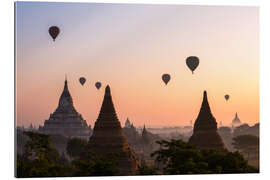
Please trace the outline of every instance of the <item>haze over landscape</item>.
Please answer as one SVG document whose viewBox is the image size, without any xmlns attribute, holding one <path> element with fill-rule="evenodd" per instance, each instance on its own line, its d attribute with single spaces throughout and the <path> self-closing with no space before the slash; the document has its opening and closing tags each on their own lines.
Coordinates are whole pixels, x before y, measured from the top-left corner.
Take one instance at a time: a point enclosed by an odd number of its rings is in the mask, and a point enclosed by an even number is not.
<svg viewBox="0 0 270 180">
<path fill-rule="evenodd" d="M 229 126 L 237 111 L 241 121 L 252 125 L 259 122 L 259 32 L 258 7 L 237 7 L 161 5 L 148 5 L 57 3 L 45 3 L 17 2 L 16 7 L 17 72 L 16 77 L 17 93 L 17 125 L 27 126 L 31 123 L 37 126 L 43 124 L 45 119 L 55 110 L 64 85 L 65 74 L 67 74 L 70 92 L 73 98 L 74 105 L 92 127 L 97 118 L 103 98 L 105 86 L 109 84 L 111 88 L 113 101 L 120 121 L 123 125 L 127 117 L 137 126 L 170 126 L 189 125 L 190 120 L 195 121 L 201 106 L 203 91 L 207 90 L 209 103 L 213 114 L 217 121 Z M 185 61 L 187 57 L 192 55 L 199 56 L 200 64 L 193 75 L 188 68 Z M 52 24 L 61 27 L 61 32 L 54 43 L 48 33 L 48 29 Z M 162 73 L 170 73 L 171 80 L 166 87 L 161 79 Z M 78 80 L 81 76 L 86 77 L 87 81 L 83 87 Z M 98 91 L 94 86 L 96 81 L 102 82 L 102 87 Z M 225 93 L 230 95 L 229 102 L 224 99 Z"/>
</svg>

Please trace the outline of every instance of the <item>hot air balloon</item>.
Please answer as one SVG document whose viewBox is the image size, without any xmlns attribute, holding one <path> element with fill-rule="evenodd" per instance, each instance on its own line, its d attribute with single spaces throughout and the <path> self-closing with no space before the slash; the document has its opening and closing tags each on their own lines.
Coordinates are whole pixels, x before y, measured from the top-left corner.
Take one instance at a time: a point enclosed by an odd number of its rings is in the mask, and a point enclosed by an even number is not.
<svg viewBox="0 0 270 180">
<path fill-rule="evenodd" d="M 83 77 L 79 78 L 79 82 L 81 83 L 82 87 L 86 81 L 87 80 Z"/>
<path fill-rule="evenodd" d="M 50 35 L 53 39 L 54 42 L 56 38 L 60 32 L 60 29 L 56 26 L 51 26 L 49 29 L 49 33 Z"/>
<path fill-rule="evenodd" d="M 226 100 L 227 102 L 230 96 L 226 94 L 226 95 L 224 96 Z"/>
<path fill-rule="evenodd" d="M 198 67 L 199 63 L 199 58 L 195 56 L 190 56 L 186 59 L 186 63 L 188 67 L 192 72 L 193 75 L 193 71 Z"/>
<path fill-rule="evenodd" d="M 101 82 L 96 82 L 95 85 L 97 89 L 100 89 L 101 85 L 102 85 Z"/>
<path fill-rule="evenodd" d="M 170 78 L 171 78 L 169 74 L 163 74 L 162 77 L 163 82 L 167 85 L 167 84 L 170 80 Z"/>
</svg>

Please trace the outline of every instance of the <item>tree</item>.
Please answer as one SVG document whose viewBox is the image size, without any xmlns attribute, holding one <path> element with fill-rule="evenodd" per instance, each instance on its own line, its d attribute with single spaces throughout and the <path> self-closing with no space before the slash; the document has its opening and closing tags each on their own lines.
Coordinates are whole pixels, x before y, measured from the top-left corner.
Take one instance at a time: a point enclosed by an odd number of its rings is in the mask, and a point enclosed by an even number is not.
<svg viewBox="0 0 270 180">
<path fill-rule="evenodd" d="M 99 156 L 93 153 L 90 149 L 86 149 L 86 151 L 82 153 L 81 153 L 80 157 L 72 161 L 72 163 L 75 167 L 75 171 L 74 176 L 107 176 L 118 175 L 119 169 L 117 168 L 116 157 L 114 154 L 107 154 L 106 156 L 102 157 Z"/>
<path fill-rule="evenodd" d="M 151 154 L 152 157 L 156 157 L 156 161 L 157 161 L 163 164 L 163 174 L 195 174 L 228 173 L 253 173 L 258 172 L 258 170 L 248 165 L 244 159 L 242 155 L 237 152 L 234 153 L 230 152 L 220 152 L 215 150 L 203 149 L 201 150 L 190 144 L 186 143 L 181 140 L 175 140 L 167 141 L 164 140 L 156 142 L 160 145 L 160 149 Z"/>
<path fill-rule="evenodd" d="M 151 167 L 144 165 L 140 167 L 139 168 L 139 175 L 157 175 L 158 173 L 157 172 L 157 168 L 153 167 L 149 166 Z"/>
<path fill-rule="evenodd" d="M 51 145 L 51 140 L 50 136 L 42 134 L 31 132 L 23 132 L 28 137 L 28 141 L 25 143 L 24 152 L 17 155 L 17 160 L 16 177 L 21 177 L 25 178 L 34 177 L 60 177 L 83 176 L 105 176 L 118 175 L 119 169 L 118 171 L 116 157 L 114 154 L 108 154 L 104 157 L 100 157 L 93 153 L 87 148 L 86 141 L 76 139 L 71 141 L 70 146 L 75 142 L 75 148 L 69 148 L 70 151 L 74 158 L 73 162 L 68 161 L 63 151 L 60 157 L 58 153 Z"/>
<path fill-rule="evenodd" d="M 79 157 L 82 152 L 86 150 L 85 149 L 87 145 L 87 141 L 85 139 L 77 138 L 73 138 L 71 139 L 67 142 L 67 146 L 66 149 L 69 156 L 73 158 Z"/>
<path fill-rule="evenodd" d="M 16 177 L 42 177 L 71 176 L 73 171 L 71 166 L 67 164 L 61 164 L 58 153 L 52 146 L 50 140 L 50 136 L 42 134 L 31 132 L 23 132 L 29 139 L 25 144 L 24 151 L 22 155 L 17 154 L 17 168 Z"/>
<path fill-rule="evenodd" d="M 254 154 L 258 154 L 259 152 L 259 137 L 252 135 L 241 135 L 233 138 L 233 143 L 232 143 L 235 149 L 237 149 L 239 152 L 247 155 L 247 160 L 249 160 L 250 153 Z"/>
<path fill-rule="evenodd" d="M 50 141 L 50 137 L 47 135 L 36 133 L 28 131 L 23 133 L 26 135 L 31 139 L 25 143 L 25 150 L 24 155 L 28 158 L 32 160 L 44 161 L 48 161 L 48 163 L 55 162 L 56 162 L 59 160 L 59 156 L 57 151 L 53 148 Z"/>
</svg>

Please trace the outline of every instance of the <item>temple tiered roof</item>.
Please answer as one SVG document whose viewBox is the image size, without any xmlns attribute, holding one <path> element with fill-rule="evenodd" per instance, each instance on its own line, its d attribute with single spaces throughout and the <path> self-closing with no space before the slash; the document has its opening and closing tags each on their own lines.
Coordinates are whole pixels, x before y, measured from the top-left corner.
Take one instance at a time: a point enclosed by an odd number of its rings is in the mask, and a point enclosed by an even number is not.
<svg viewBox="0 0 270 180">
<path fill-rule="evenodd" d="M 212 114 L 211 111 L 208 101 L 206 91 L 204 91 L 203 98 L 203 100 L 199 114 L 195 122 L 193 130 L 193 134 L 190 138 L 188 142 L 200 148 L 214 149 L 222 151 L 226 151 L 222 140 L 220 136 L 217 131 L 217 124 L 216 120 Z"/>
<path fill-rule="evenodd" d="M 138 168 L 138 161 L 135 156 L 135 154 L 128 143 L 126 138 L 124 135 L 113 104 L 109 85 L 105 88 L 105 93 L 101 109 L 98 117 L 95 123 L 93 134 L 89 140 L 89 147 L 92 151 L 98 155 L 103 156 L 108 153 L 113 153 L 118 155 L 117 162 L 118 160 L 118 165 L 121 175 L 128 175 L 135 174 Z"/>
<path fill-rule="evenodd" d="M 127 117 L 127 119 L 125 123 L 125 127 L 130 128 L 131 124 L 131 123 Z"/>
<path fill-rule="evenodd" d="M 149 134 L 147 130 L 146 129 L 145 124 L 142 131 L 142 139 L 144 143 L 149 143 L 150 139 L 149 138 Z"/>
<path fill-rule="evenodd" d="M 65 80 L 64 87 L 63 91 L 59 99 L 58 106 L 55 111 L 54 113 L 50 114 L 50 115 L 49 119 L 44 121 L 44 126 L 39 128 L 40 133 L 51 134 L 60 134 L 64 136 L 70 137 L 74 137 L 89 138 L 91 131 L 91 130 L 88 126 L 86 121 L 82 118 L 81 114 L 78 113 L 73 105 L 73 101 L 69 91 L 68 88 L 68 84 L 67 80 Z"/>
<path fill-rule="evenodd" d="M 237 113 L 236 113 L 234 118 L 232 122 L 233 125 L 240 125 L 241 123 L 240 119 L 239 118 Z"/>
<path fill-rule="evenodd" d="M 68 88 L 68 84 L 66 79 L 65 81 L 64 88 L 62 93 L 59 99 L 59 101 L 58 106 L 55 112 L 72 112 L 77 113 L 77 112 L 74 107 L 73 105 L 73 101 L 69 91 Z"/>
</svg>

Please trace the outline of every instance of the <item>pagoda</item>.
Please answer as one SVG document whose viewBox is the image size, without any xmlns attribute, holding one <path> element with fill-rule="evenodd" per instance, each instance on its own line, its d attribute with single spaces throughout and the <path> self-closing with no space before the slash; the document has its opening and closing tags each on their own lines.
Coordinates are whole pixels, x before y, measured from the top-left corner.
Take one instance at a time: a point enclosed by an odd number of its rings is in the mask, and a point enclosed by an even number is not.
<svg viewBox="0 0 270 180">
<path fill-rule="evenodd" d="M 87 121 L 83 119 L 82 115 L 77 112 L 73 105 L 73 101 L 69 91 L 68 88 L 68 83 L 66 79 L 65 78 L 64 88 L 59 100 L 58 106 L 54 112 L 54 113 L 50 114 L 49 120 L 45 120 L 44 125 L 39 127 L 39 130 L 41 133 L 54 135 L 58 134 L 62 135 L 66 137 L 74 137 L 85 138 L 89 139 L 91 131 L 91 127 L 87 125 Z"/>
<path fill-rule="evenodd" d="M 241 122 L 239 118 L 238 119 L 238 114 L 236 113 L 234 118 L 232 122 L 232 125 L 235 126 L 241 125 Z"/>
<path fill-rule="evenodd" d="M 101 109 L 98 117 L 95 123 L 92 136 L 90 138 L 88 144 L 89 149 L 99 156 L 103 156 L 108 153 L 112 153 L 117 155 L 117 162 L 119 171 L 119 175 L 134 175 L 138 169 L 138 161 L 133 150 L 128 143 L 127 139 L 124 135 L 119 121 L 113 105 L 111 94 L 109 85 L 105 88 L 105 93 Z"/>
<path fill-rule="evenodd" d="M 146 129 L 145 124 L 142 131 L 142 141 L 143 143 L 148 145 L 150 143 L 150 139 L 148 131 Z"/>
<path fill-rule="evenodd" d="M 199 114 L 195 122 L 193 130 L 193 133 L 188 142 L 202 149 L 213 149 L 221 151 L 227 151 L 221 138 L 217 130 L 217 123 L 211 112 L 207 97 L 207 93 L 208 92 L 204 91 L 203 98 L 203 100 Z"/>
<path fill-rule="evenodd" d="M 125 127 L 127 128 L 130 128 L 131 126 L 131 124 L 128 118 L 127 119 L 125 123 Z"/>
</svg>

